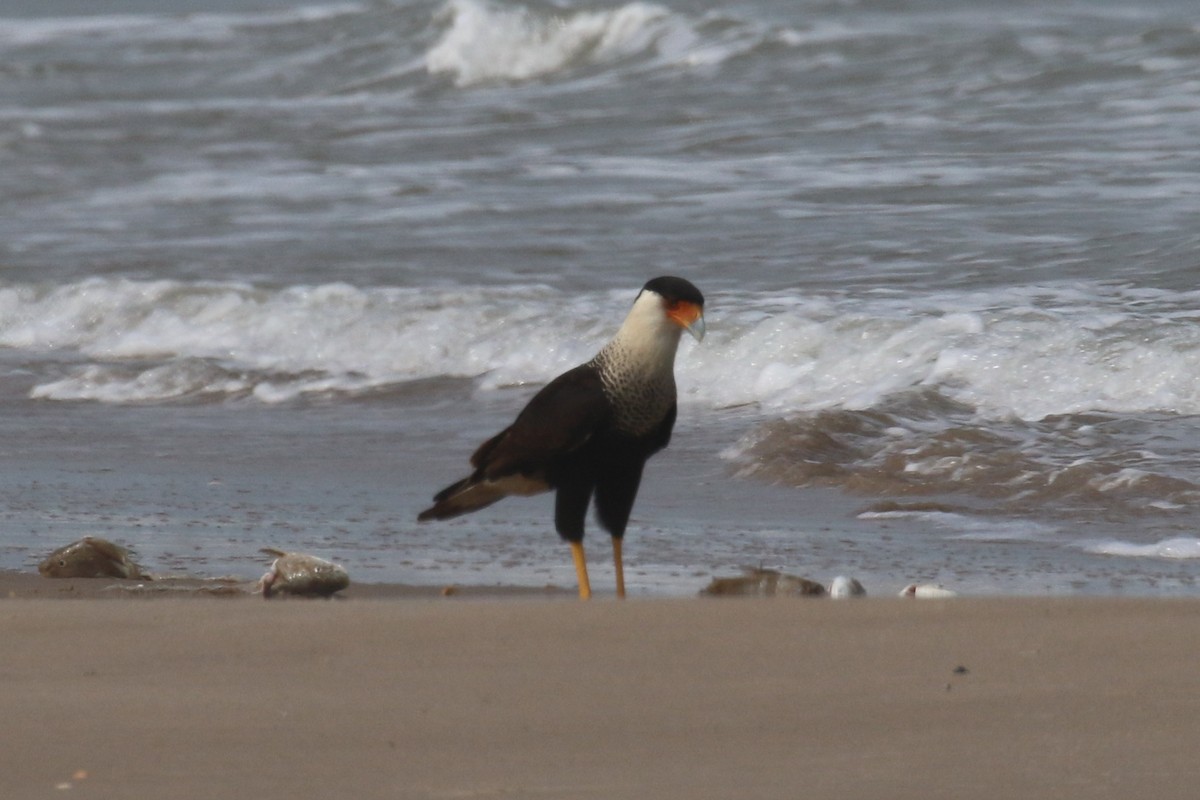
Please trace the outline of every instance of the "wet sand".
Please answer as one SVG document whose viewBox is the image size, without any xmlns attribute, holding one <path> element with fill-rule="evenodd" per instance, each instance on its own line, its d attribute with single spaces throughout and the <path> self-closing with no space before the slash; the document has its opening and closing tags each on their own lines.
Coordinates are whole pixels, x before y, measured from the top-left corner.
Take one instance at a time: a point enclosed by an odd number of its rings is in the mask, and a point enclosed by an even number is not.
<svg viewBox="0 0 1200 800">
<path fill-rule="evenodd" d="M 814 796 L 901 798 L 1191 797 L 1200 775 L 1193 748 L 1200 715 L 1200 601 L 1143 599 L 763 600 L 673 599 L 582 604 L 563 593 L 543 595 L 482 590 L 443 598 L 436 589 L 381 590 L 338 601 L 267 602 L 245 595 L 185 599 L 159 594 L 151 601 L 102 602 L 87 594 L 104 581 L 56 581 L 0 575 L 0 669 L 5 685 L 0 707 L 9 734 L 0 759 L 0 781 L 6 797 L 78 797 L 633 798 L 790 798 Z"/>
</svg>

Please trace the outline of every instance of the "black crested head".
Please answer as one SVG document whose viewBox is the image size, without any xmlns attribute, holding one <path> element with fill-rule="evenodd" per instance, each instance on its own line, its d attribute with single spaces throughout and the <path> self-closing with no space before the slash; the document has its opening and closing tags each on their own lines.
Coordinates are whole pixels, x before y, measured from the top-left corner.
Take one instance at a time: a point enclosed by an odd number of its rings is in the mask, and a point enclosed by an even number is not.
<svg viewBox="0 0 1200 800">
<path fill-rule="evenodd" d="M 690 282 L 685 279 L 673 276 L 662 276 L 650 280 L 643 287 L 642 291 L 650 290 L 660 295 L 668 302 L 685 301 L 703 307 L 704 301 L 702 293 Z"/>
</svg>

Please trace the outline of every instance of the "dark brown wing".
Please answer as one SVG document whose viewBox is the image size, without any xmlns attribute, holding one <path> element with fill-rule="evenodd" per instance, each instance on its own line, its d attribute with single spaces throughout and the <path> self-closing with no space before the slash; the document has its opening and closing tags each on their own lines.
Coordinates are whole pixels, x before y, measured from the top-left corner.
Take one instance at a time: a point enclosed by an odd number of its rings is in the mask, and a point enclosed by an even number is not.
<svg viewBox="0 0 1200 800">
<path fill-rule="evenodd" d="M 612 413 L 596 369 L 583 365 L 561 375 L 537 393 L 510 426 L 482 444 L 471 458 L 472 474 L 438 492 L 431 507 L 419 513 L 417 520 L 448 519 L 486 507 L 511 494 L 530 495 L 557 488 L 563 474 L 563 464 L 571 462 L 570 456 L 607 429 Z M 584 512 L 592 488 L 589 478 L 583 506 Z"/>
<path fill-rule="evenodd" d="M 471 462 L 476 469 L 476 479 L 494 479 L 516 473 L 536 473 L 557 458 L 577 450 L 608 425 L 612 409 L 604 393 L 599 375 L 595 368 L 585 364 L 568 371 L 549 383 L 533 397 L 511 426 L 483 444 L 472 457 Z"/>
</svg>

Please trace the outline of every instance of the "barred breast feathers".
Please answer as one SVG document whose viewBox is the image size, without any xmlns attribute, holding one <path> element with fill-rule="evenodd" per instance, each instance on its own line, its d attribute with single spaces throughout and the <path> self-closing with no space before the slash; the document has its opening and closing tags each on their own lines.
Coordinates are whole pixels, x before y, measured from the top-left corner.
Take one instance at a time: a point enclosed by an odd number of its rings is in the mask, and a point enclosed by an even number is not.
<svg viewBox="0 0 1200 800">
<path fill-rule="evenodd" d="M 674 362 L 683 329 L 664 316 L 661 295 L 646 291 L 639 296 L 623 324 L 614 337 L 590 363 L 599 371 L 605 392 L 614 407 L 617 428 L 633 435 L 642 435 L 652 430 L 660 423 L 676 400 Z"/>
</svg>

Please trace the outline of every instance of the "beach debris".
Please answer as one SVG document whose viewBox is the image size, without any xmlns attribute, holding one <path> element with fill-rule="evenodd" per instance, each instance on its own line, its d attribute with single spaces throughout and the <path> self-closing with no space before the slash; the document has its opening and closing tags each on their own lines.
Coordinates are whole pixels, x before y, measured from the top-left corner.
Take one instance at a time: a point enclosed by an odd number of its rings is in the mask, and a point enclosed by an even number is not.
<svg viewBox="0 0 1200 800">
<path fill-rule="evenodd" d="M 958 596 L 957 592 L 943 588 L 939 585 L 929 584 L 910 584 L 899 592 L 899 597 L 925 599 L 949 598 Z"/>
<path fill-rule="evenodd" d="M 88 771 L 80 769 L 75 771 L 72 775 L 70 781 L 63 781 L 55 784 L 54 789 L 61 791 L 68 791 L 72 789 L 79 783 L 88 779 Z"/>
<path fill-rule="evenodd" d="M 866 596 L 867 592 L 861 583 L 856 579 L 842 575 L 834 577 L 829 588 L 829 594 L 832 599 L 840 599 L 860 597 Z"/>
<path fill-rule="evenodd" d="M 87 536 L 82 539 L 55 550 L 38 565 L 38 572 L 46 578 L 114 578 L 152 580 L 150 576 L 130 558 L 129 551 L 113 542 L 97 537 Z"/>
<path fill-rule="evenodd" d="M 252 590 L 260 591 L 255 585 L 236 578 L 211 578 L 207 579 L 167 576 L 161 576 L 150 583 L 115 584 L 105 587 L 103 591 L 133 596 L 164 596 L 231 597 L 244 596 Z"/>
<path fill-rule="evenodd" d="M 258 589 L 265 599 L 280 594 L 296 596 L 314 596 L 329 597 L 348 586 L 350 581 L 347 571 L 340 565 L 322 558 L 306 554 L 287 552 L 272 548 L 263 548 L 261 552 L 277 557 L 259 582 Z"/>
<path fill-rule="evenodd" d="M 824 596 L 827 592 L 821 584 L 802 577 L 786 574 L 770 569 L 748 567 L 744 569 L 745 574 L 737 577 L 714 578 L 708 586 L 701 590 L 701 595 L 718 596 L 751 596 L 766 597 L 789 596 Z"/>
</svg>

